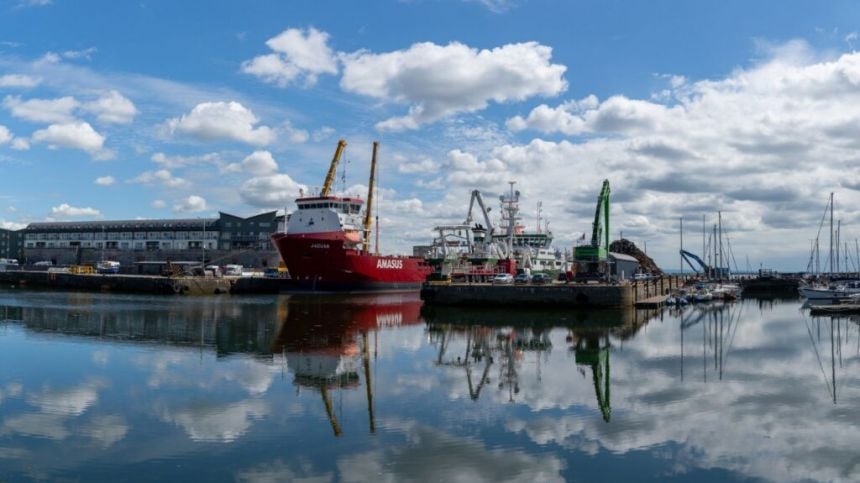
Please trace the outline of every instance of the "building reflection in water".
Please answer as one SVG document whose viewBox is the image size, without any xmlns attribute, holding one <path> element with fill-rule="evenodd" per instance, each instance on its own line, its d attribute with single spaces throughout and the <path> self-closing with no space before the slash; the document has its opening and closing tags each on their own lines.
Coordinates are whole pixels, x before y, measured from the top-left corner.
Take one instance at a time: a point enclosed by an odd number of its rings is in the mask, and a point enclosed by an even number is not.
<svg viewBox="0 0 860 483">
<path fill-rule="evenodd" d="M 497 377 L 495 384 L 509 402 L 514 402 L 520 391 L 521 364 L 532 356 L 536 365 L 535 376 L 540 384 L 542 361 L 546 360 L 553 348 L 551 334 L 554 329 L 566 331 L 565 339 L 582 376 L 590 369 L 598 409 L 607 423 L 611 420 L 610 382 L 610 359 L 612 340 L 622 341 L 631 338 L 652 318 L 659 312 L 638 310 L 566 311 L 525 311 L 479 310 L 464 308 L 426 307 L 422 311 L 429 333 L 430 341 L 437 349 L 435 364 L 441 367 L 463 368 L 470 398 L 476 402 L 486 388 L 494 384 L 493 377 Z"/>
</svg>

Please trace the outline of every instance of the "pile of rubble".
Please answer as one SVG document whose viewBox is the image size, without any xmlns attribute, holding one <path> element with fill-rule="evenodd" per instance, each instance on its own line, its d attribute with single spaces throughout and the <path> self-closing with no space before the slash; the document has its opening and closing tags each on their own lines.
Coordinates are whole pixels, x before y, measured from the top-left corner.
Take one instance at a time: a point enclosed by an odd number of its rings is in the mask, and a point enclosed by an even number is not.
<svg viewBox="0 0 860 483">
<path fill-rule="evenodd" d="M 642 271 L 654 275 L 661 275 L 663 272 L 650 257 L 647 256 L 644 252 L 637 248 L 633 242 L 622 238 L 622 239 L 611 242 L 609 249 L 610 252 L 619 253 L 631 256 L 638 260 Z"/>
</svg>

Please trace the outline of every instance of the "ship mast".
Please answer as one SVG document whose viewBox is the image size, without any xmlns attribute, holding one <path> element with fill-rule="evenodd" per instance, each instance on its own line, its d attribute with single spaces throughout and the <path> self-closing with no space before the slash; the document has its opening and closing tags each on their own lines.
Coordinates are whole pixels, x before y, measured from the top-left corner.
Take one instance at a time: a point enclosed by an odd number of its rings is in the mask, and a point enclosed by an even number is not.
<svg viewBox="0 0 860 483">
<path fill-rule="evenodd" d="M 375 141 L 373 143 L 371 165 L 368 189 L 366 211 L 364 221 L 363 251 L 365 254 L 369 252 L 373 199 L 375 180 L 375 175 L 379 142 Z"/>
<path fill-rule="evenodd" d="M 499 198 L 502 204 L 502 221 L 505 226 L 507 239 L 507 257 L 513 258 L 513 241 L 517 222 L 521 218 L 518 216 L 519 208 L 518 204 L 519 200 L 519 192 L 514 190 L 515 181 L 509 181 L 510 189 L 510 194 L 507 196 L 503 195 Z"/>
</svg>

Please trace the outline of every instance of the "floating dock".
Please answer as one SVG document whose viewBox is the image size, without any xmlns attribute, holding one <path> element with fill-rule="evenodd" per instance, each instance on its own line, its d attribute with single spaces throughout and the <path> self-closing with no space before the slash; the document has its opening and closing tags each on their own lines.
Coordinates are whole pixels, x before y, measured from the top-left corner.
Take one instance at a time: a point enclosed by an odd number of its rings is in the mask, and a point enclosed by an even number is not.
<svg viewBox="0 0 860 483">
<path fill-rule="evenodd" d="M 836 304 L 832 305 L 826 305 L 810 306 L 810 315 L 843 315 L 860 314 L 860 304 Z"/>
</svg>

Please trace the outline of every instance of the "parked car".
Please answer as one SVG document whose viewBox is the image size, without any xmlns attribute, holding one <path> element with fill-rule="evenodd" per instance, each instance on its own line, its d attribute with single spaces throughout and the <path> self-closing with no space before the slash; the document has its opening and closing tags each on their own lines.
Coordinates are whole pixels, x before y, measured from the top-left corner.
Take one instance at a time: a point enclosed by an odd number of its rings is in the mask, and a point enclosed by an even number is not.
<svg viewBox="0 0 860 483">
<path fill-rule="evenodd" d="M 532 278 L 529 274 L 525 273 L 521 273 L 515 276 L 514 279 L 514 283 L 517 284 L 526 284 L 530 282 Z"/>
<path fill-rule="evenodd" d="M 634 280 L 648 280 L 652 278 L 651 274 L 645 273 L 635 273 L 633 277 Z"/>
<path fill-rule="evenodd" d="M 204 268 L 208 271 L 211 271 L 213 276 L 217 278 L 219 278 L 222 276 L 222 272 L 221 268 L 217 265 L 209 265 Z"/>
<path fill-rule="evenodd" d="M 550 277 L 547 275 L 543 273 L 537 273 L 532 276 L 531 281 L 532 284 L 546 284 L 550 282 Z"/>
<path fill-rule="evenodd" d="M 504 273 L 500 273 L 495 276 L 492 280 L 492 284 L 514 284 L 514 277 L 510 274 Z"/>
<path fill-rule="evenodd" d="M 229 264 L 224 266 L 223 274 L 227 276 L 242 276 L 244 267 L 241 265 L 233 264 Z"/>
<path fill-rule="evenodd" d="M 44 260 L 42 261 L 38 261 L 34 263 L 34 266 L 39 266 L 37 267 L 45 266 L 49 266 L 47 267 L 53 266 L 53 262 L 52 261 Z"/>
</svg>

